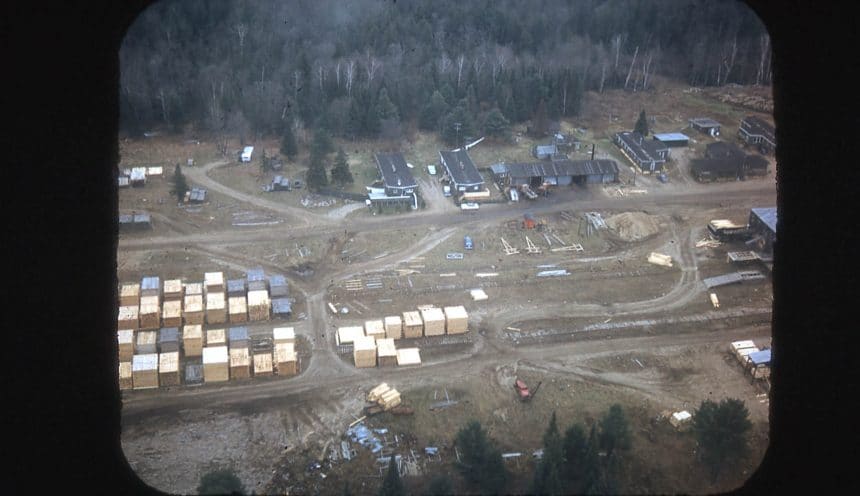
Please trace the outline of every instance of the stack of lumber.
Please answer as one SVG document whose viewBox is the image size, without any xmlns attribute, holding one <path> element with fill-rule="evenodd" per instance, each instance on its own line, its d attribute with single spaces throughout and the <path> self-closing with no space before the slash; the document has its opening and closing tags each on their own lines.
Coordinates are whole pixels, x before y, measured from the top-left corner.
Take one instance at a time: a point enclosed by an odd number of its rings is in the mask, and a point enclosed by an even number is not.
<svg viewBox="0 0 860 496">
<path fill-rule="evenodd" d="M 356 326 L 339 327 L 336 336 L 336 344 L 341 345 L 353 344 L 356 338 L 365 336 L 363 327 Z"/>
<path fill-rule="evenodd" d="M 182 283 L 180 279 L 172 279 L 170 280 L 165 280 L 163 286 L 163 299 L 165 302 L 170 301 L 181 301 L 183 297 L 183 287 Z"/>
<path fill-rule="evenodd" d="M 742 350 L 746 350 L 756 348 L 755 343 L 750 340 L 745 340 L 741 341 L 732 342 L 730 348 L 731 351 L 736 358 L 740 360 L 741 356 Z M 746 352 L 747 355 L 750 352 Z"/>
<path fill-rule="evenodd" d="M 223 292 L 210 292 L 206 294 L 206 322 L 210 324 L 218 324 L 227 322 L 227 314 L 225 297 Z"/>
<path fill-rule="evenodd" d="M 245 296 L 246 292 L 245 279 L 238 279 L 234 280 L 227 280 L 227 293 L 229 297 L 236 296 Z"/>
<path fill-rule="evenodd" d="M 140 355 L 147 354 L 153 354 L 157 353 L 157 331 L 138 331 L 136 339 L 135 353 Z"/>
<path fill-rule="evenodd" d="M 285 297 L 289 296 L 289 291 L 287 282 L 283 275 L 274 275 L 269 277 L 269 286 L 270 294 L 272 298 L 279 297 Z"/>
<path fill-rule="evenodd" d="M 379 367 L 396 366 L 397 364 L 397 352 L 393 338 L 376 339 L 377 351 L 377 361 Z"/>
<path fill-rule="evenodd" d="M 376 367 L 376 358 L 377 354 L 375 338 L 368 336 L 360 336 L 355 338 L 353 345 L 354 345 L 354 362 L 356 367 L 361 368 L 365 368 Z"/>
<path fill-rule="evenodd" d="M 489 299 L 486 293 L 483 289 L 477 288 L 479 289 L 474 289 L 470 290 L 471 298 L 472 296 L 473 301 L 481 301 Z"/>
<path fill-rule="evenodd" d="M 273 344 L 288 343 L 295 343 L 295 332 L 293 327 L 279 327 L 273 329 Z"/>
<path fill-rule="evenodd" d="M 271 300 L 270 302 L 268 291 L 265 289 L 261 289 L 257 290 L 248 291 L 248 310 L 250 321 L 261 321 L 268 320 L 270 316 Z"/>
<path fill-rule="evenodd" d="M 421 365 L 421 361 L 419 348 L 401 348 L 397 350 L 397 366 L 416 366 Z"/>
<path fill-rule="evenodd" d="M 365 332 L 365 335 L 374 337 L 376 339 L 386 338 L 384 325 L 382 320 L 370 320 L 365 322 L 364 328 Z"/>
<path fill-rule="evenodd" d="M 272 352 L 255 353 L 253 357 L 254 373 L 255 376 L 269 376 L 273 374 Z"/>
<path fill-rule="evenodd" d="M 672 267 L 673 265 L 671 256 L 655 252 L 651 252 L 647 260 L 650 263 L 667 267 Z"/>
<path fill-rule="evenodd" d="M 180 339 L 178 327 L 166 327 L 159 330 L 158 345 L 159 353 L 175 352 L 179 352 L 179 345 Z"/>
<path fill-rule="evenodd" d="M 446 334 L 461 334 L 467 332 L 468 328 L 468 315 L 464 306 L 453 306 L 451 307 L 444 307 L 444 312 L 446 320 Z"/>
<path fill-rule="evenodd" d="M 227 333 L 228 343 L 231 348 L 248 348 L 249 344 L 249 338 L 248 329 L 245 327 L 230 327 Z"/>
<path fill-rule="evenodd" d="M 158 388 L 158 355 L 155 353 L 149 353 L 147 354 L 138 354 L 133 356 L 132 365 L 132 380 L 134 389 Z"/>
<path fill-rule="evenodd" d="M 437 336 L 445 334 L 445 315 L 442 309 L 434 307 L 421 309 L 420 311 L 423 322 L 425 336 Z"/>
<path fill-rule="evenodd" d="M 204 315 L 203 298 L 201 294 L 192 295 L 186 294 L 184 298 L 184 306 L 183 313 L 185 324 L 204 324 Z"/>
<path fill-rule="evenodd" d="M 183 329 L 182 338 L 183 336 L 183 349 L 186 357 L 191 357 L 202 356 L 203 341 L 202 326 L 199 324 L 194 324 L 192 325 L 186 325 Z"/>
<path fill-rule="evenodd" d="M 250 371 L 251 361 L 248 347 L 230 347 L 229 351 L 230 367 L 230 377 L 233 379 L 250 378 Z"/>
<path fill-rule="evenodd" d="M 263 280 L 257 280 L 253 281 L 248 281 L 248 291 L 257 291 L 268 290 L 267 282 Z"/>
<path fill-rule="evenodd" d="M 370 391 L 367 396 L 367 401 L 373 403 L 377 403 L 382 394 L 393 389 L 386 383 L 381 383 Z"/>
<path fill-rule="evenodd" d="M 279 343 L 274 345 L 274 364 L 277 374 L 283 376 L 292 376 L 298 374 L 297 357 L 293 343 Z"/>
<path fill-rule="evenodd" d="M 140 300 L 140 283 L 127 283 L 122 285 L 120 291 L 120 306 L 139 306 Z"/>
<path fill-rule="evenodd" d="M 165 300 L 163 304 L 162 317 L 162 325 L 165 327 L 180 327 L 182 324 L 182 300 Z"/>
<path fill-rule="evenodd" d="M 179 355 L 178 351 L 166 352 L 159 354 L 158 376 L 160 385 L 164 387 L 169 386 L 175 386 L 180 384 L 179 365 Z"/>
<path fill-rule="evenodd" d="M 396 389 L 392 388 L 385 383 L 382 383 L 371 390 L 367 396 L 367 401 L 379 405 L 384 410 L 388 410 L 401 404 L 401 400 L 400 394 Z"/>
<path fill-rule="evenodd" d="M 141 283 L 141 291 L 140 293 L 141 297 L 150 296 L 160 296 L 161 290 L 160 281 L 159 277 L 155 276 L 151 276 L 147 277 L 143 277 Z"/>
<path fill-rule="evenodd" d="M 203 283 L 184 283 L 184 295 L 185 297 L 193 295 L 198 295 L 203 296 Z"/>
<path fill-rule="evenodd" d="M 223 272 L 208 272 L 204 274 L 204 287 L 207 294 L 211 292 L 214 293 L 223 293 L 226 289 L 225 287 L 224 276 Z"/>
<path fill-rule="evenodd" d="M 220 382 L 229 380 L 229 354 L 226 346 L 220 346 L 210 347 L 208 346 L 203 349 L 203 362 L 204 382 Z"/>
<path fill-rule="evenodd" d="M 423 336 L 424 331 L 424 327 L 421 315 L 418 311 L 409 311 L 403 313 L 403 338 L 419 338 Z"/>
<path fill-rule="evenodd" d="M 226 333 L 225 329 L 211 329 L 206 331 L 206 347 L 226 346 L 227 343 L 226 338 Z"/>
<path fill-rule="evenodd" d="M 136 305 L 123 306 L 119 307 L 117 322 L 117 329 L 137 329 L 140 327 L 139 318 L 139 307 Z"/>
<path fill-rule="evenodd" d="M 117 330 L 118 351 L 119 362 L 130 362 L 134 354 L 134 331 L 130 329 Z"/>
<path fill-rule="evenodd" d="M 120 390 L 124 390 L 133 389 L 132 363 L 129 359 L 129 361 L 120 361 L 118 368 L 119 376 L 119 386 Z"/>
<path fill-rule="evenodd" d="M 159 303 L 159 297 L 157 296 L 142 296 L 141 299 L 139 315 L 140 319 L 140 329 L 158 329 L 161 325 L 161 311 Z"/>
<path fill-rule="evenodd" d="M 400 339 L 403 334 L 403 330 L 402 319 L 398 314 L 394 316 L 385 316 L 384 321 L 385 337 L 393 339 Z"/>
<path fill-rule="evenodd" d="M 243 295 L 241 296 L 233 296 L 229 297 L 229 319 L 231 323 L 236 323 L 247 322 L 248 317 L 246 297 Z"/>
</svg>

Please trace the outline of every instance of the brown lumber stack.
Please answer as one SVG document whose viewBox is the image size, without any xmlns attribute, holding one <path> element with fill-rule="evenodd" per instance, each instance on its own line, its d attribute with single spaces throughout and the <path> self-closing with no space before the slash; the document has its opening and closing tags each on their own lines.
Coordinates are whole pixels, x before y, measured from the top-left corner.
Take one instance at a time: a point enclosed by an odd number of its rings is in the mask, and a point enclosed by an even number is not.
<svg viewBox="0 0 860 496">
<path fill-rule="evenodd" d="M 420 313 L 417 311 L 409 311 L 403 313 L 403 338 L 419 338 L 423 336 L 424 328 Z"/>
<path fill-rule="evenodd" d="M 271 301 L 269 297 L 268 290 L 262 289 L 248 292 L 248 303 L 247 301 L 249 318 L 252 321 L 264 321 L 270 319 Z"/>
<path fill-rule="evenodd" d="M 444 312 L 446 320 L 446 334 L 461 334 L 467 332 L 468 328 L 468 315 L 464 306 L 453 306 L 451 307 L 444 307 Z"/>
<path fill-rule="evenodd" d="M 397 364 L 397 354 L 395 344 L 393 338 L 376 339 L 377 351 L 377 361 L 379 367 L 396 366 Z"/>
<path fill-rule="evenodd" d="M 165 302 L 170 301 L 181 301 L 183 297 L 183 287 L 182 283 L 180 279 L 172 279 L 170 280 L 165 280 L 163 284 L 163 299 Z"/>
<path fill-rule="evenodd" d="M 139 316 L 139 306 L 130 306 L 121 306 L 118 311 L 117 326 L 118 329 L 140 329 Z"/>
<path fill-rule="evenodd" d="M 397 350 L 397 366 L 420 366 L 421 364 L 420 352 L 419 348 L 401 348 Z"/>
<path fill-rule="evenodd" d="M 247 322 L 248 318 L 247 305 L 245 296 L 234 296 L 229 298 L 229 319 L 231 323 L 240 323 Z"/>
<path fill-rule="evenodd" d="M 368 368 L 376 366 L 376 349 L 375 338 L 368 336 L 358 336 L 354 341 L 354 362 L 356 367 L 361 368 Z"/>
<path fill-rule="evenodd" d="M 278 375 L 285 376 L 292 376 L 298 374 L 297 359 L 297 354 L 296 354 L 293 343 L 279 343 L 274 345 L 274 365 Z"/>
<path fill-rule="evenodd" d="M 159 375 L 159 381 L 160 385 L 165 387 L 170 386 L 175 386 L 180 384 L 179 365 L 179 355 L 178 351 L 162 353 L 159 356 L 159 365 L 158 369 Z"/>
<path fill-rule="evenodd" d="M 132 367 L 132 361 L 121 361 L 118 366 L 119 378 L 119 386 L 120 390 L 127 390 L 133 388 Z"/>
<path fill-rule="evenodd" d="M 202 356 L 203 341 L 202 326 L 198 324 L 184 326 L 182 335 L 183 341 L 183 348 L 185 356 L 190 357 Z"/>
<path fill-rule="evenodd" d="M 210 324 L 221 324 L 227 322 L 227 316 L 225 296 L 223 292 L 209 292 L 206 296 L 206 322 Z"/>
<path fill-rule="evenodd" d="M 205 345 L 208 347 L 226 346 L 227 342 L 226 337 L 226 329 L 211 329 L 206 331 L 206 341 Z"/>
<path fill-rule="evenodd" d="M 182 327 L 182 300 L 171 300 L 169 301 L 165 301 L 163 305 L 162 318 L 162 323 L 163 327 Z"/>
<path fill-rule="evenodd" d="M 443 311 L 439 308 L 434 307 L 420 310 L 421 315 L 424 327 L 424 336 L 439 336 L 445 334 L 445 316 Z"/>
<path fill-rule="evenodd" d="M 186 294 L 184 301 L 184 311 L 183 309 L 184 320 L 186 324 L 204 324 L 204 314 L 203 299 L 202 295 L 190 295 Z"/>
<path fill-rule="evenodd" d="M 221 382 L 229 380 L 229 359 L 228 348 L 225 346 L 218 346 L 214 347 L 204 347 L 203 352 L 204 382 Z"/>
<path fill-rule="evenodd" d="M 266 352 L 254 354 L 253 360 L 254 366 L 254 376 L 269 376 L 273 374 L 272 352 Z"/>
<path fill-rule="evenodd" d="M 398 339 L 402 338 L 403 334 L 403 330 L 402 319 L 398 314 L 394 316 L 387 316 L 384 318 L 385 338 Z"/>
<path fill-rule="evenodd" d="M 157 353 L 157 339 L 158 331 L 138 331 L 136 338 L 137 340 L 135 349 L 135 353 L 139 355 L 153 354 Z"/>
<path fill-rule="evenodd" d="M 371 336 L 377 339 L 385 338 L 385 330 L 383 320 L 370 320 L 365 322 L 364 328 L 366 336 Z"/>
<path fill-rule="evenodd" d="M 225 285 L 223 272 L 208 272 L 204 274 L 204 286 L 206 293 L 222 293 L 226 290 Z"/>
<path fill-rule="evenodd" d="M 237 348 L 229 348 L 230 364 L 230 375 L 232 379 L 241 379 L 250 377 L 250 371 L 251 361 L 248 347 L 241 347 Z"/>
<path fill-rule="evenodd" d="M 139 316 L 141 329 L 157 329 L 161 327 L 161 311 L 158 296 L 142 296 L 141 298 Z"/>
<path fill-rule="evenodd" d="M 273 344 L 288 343 L 295 343 L 295 332 L 293 327 L 279 327 L 273 329 Z"/>
<path fill-rule="evenodd" d="M 119 362 L 130 362 L 134 354 L 134 330 L 129 329 L 117 330 L 118 350 Z"/>
<path fill-rule="evenodd" d="M 140 283 L 127 283 L 122 285 L 120 291 L 120 306 L 139 306 L 140 302 Z"/>
<path fill-rule="evenodd" d="M 132 362 L 132 379 L 134 389 L 158 388 L 158 355 L 154 353 L 149 354 L 142 354 L 134 355 Z"/>
</svg>

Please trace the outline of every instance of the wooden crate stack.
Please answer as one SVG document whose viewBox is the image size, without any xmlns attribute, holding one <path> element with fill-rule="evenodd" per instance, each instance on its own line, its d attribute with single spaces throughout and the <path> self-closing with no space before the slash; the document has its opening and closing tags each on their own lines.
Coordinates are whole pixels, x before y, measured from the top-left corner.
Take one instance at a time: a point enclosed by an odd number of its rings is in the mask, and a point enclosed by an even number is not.
<svg viewBox="0 0 860 496">
<path fill-rule="evenodd" d="M 205 346 L 208 347 L 226 346 L 227 342 L 226 337 L 226 330 L 222 328 L 220 329 L 210 329 L 206 331 L 206 341 Z"/>
<path fill-rule="evenodd" d="M 446 321 L 446 334 L 462 334 L 467 332 L 468 328 L 468 314 L 466 311 L 464 306 L 452 306 L 443 308 Z"/>
<path fill-rule="evenodd" d="M 161 296 L 161 291 L 160 278 L 157 276 L 147 276 L 142 278 L 141 285 L 141 297 L 150 296 Z"/>
<path fill-rule="evenodd" d="M 165 300 L 163 304 L 162 317 L 162 325 L 165 327 L 182 327 L 182 299 L 179 300 L 171 300 L 169 301 Z"/>
<path fill-rule="evenodd" d="M 248 307 L 249 319 L 252 321 L 263 321 L 268 320 L 270 316 L 271 304 L 269 297 L 268 290 L 264 289 L 248 291 Z"/>
<path fill-rule="evenodd" d="M 166 327 L 159 330 L 158 343 L 158 349 L 159 353 L 178 352 L 180 347 L 180 340 L 179 329 L 176 327 Z"/>
<path fill-rule="evenodd" d="M 386 316 L 384 319 L 385 337 L 392 339 L 401 339 L 403 335 L 403 330 L 402 319 L 398 314 L 394 316 Z"/>
<path fill-rule="evenodd" d="M 206 346 L 203 351 L 204 382 L 221 382 L 229 380 L 229 355 L 227 346 L 220 346 L 210 347 Z"/>
<path fill-rule="evenodd" d="M 208 272 L 204 274 L 204 285 L 205 293 L 224 293 L 226 288 L 225 287 L 224 276 L 223 272 Z"/>
<path fill-rule="evenodd" d="M 416 311 L 408 311 L 403 313 L 403 338 L 419 338 L 423 336 L 424 328 L 420 312 Z"/>
<path fill-rule="evenodd" d="M 421 364 L 420 352 L 419 348 L 401 348 L 397 350 L 397 366 L 420 366 Z"/>
<path fill-rule="evenodd" d="M 274 345 L 274 364 L 277 374 L 283 376 L 293 376 L 298 373 L 297 356 L 293 343 L 279 343 Z"/>
<path fill-rule="evenodd" d="M 184 326 L 182 335 L 183 341 L 183 349 L 186 357 L 196 357 L 202 355 L 203 341 L 202 325 L 198 324 Z"/>
<path fill-rule="evenodd" d="M 203 294 L 203 283 L 184 283 L 184 297 L 197 295 L 202 296 Z"/>
<path fill-rule="evenodd" d="M 134 354 L 134 330 L 128 329 L 117 330 L 118 351 L 119 362 L 130 362 Z"/>
<path fill-rule="evenodd" d="M 244 279 L 238 279 L 234 280 L 227 280 L 227 289 L 228 297 L 239 296 L 245 296 L 247 291 Z"/>
<path fill-rule="evenodd" d="M 355 338 L 353 345 L 354 345 L 354 362 L 356 367 L 361 368 L 365 368 L 376 367 L 376 358 L 377 354 L 376 347 L 375 338 L 368 336 L 360 336 Z"/>
<path fill-rule="evenodd" d="M 267 351 L 268 352 L 255 353 L 253 357 L 254 369 L 254 376 L 269 376 L 273 375 L 273 370 L 272 353 Z"/>
<path fill-rule="evenodd" d="M 240 296 L 229 296 L 229 321 L 232 323 L 242 323 L 248 321 L 248 313 L 246 297 L 244 295 Z"/>
<path fill-rule="evenodd" d="M 389 410 L 401 404 L 401 397 L 399 392 L 385 383 L 381 383 L 370 391 L 367 396 L 367 401 L 379 405 L 384 410 Z"/>
<path fill-rule="evenodd" d="M 117 327 L 119 329 L 133 329 L 135 330 L 140 328 L 139 317 L 139 306 L 130 306 L 122 306 L 118 308 Z"/>
<path fill-rule="evenodd" d="M 238 327 L 232 327 L 228 329 L 227 333 L 228 345 L 232 348 L 249 348 L 249 336 L 248 329 L 242 325 Z"/>
<path fill-rule="evenodd" d="M 421 309 L 420 312 L 424 327 L 424 336 L 439 336 L 445 334 L 445 315 L 441 308 L 432 307 Z"/>
<path fill-rule="evenodd" d="M 250 377 L 250 373 L 251 361 L 248 346 L 243 347 L 232 347 L 229 349 L 230 371 L 230 377 L 233 379 L 242 379 Z"/>
<path fill-rule="evenodd" d="M 377 351 L 377 361 L 379 367 L 396 366 L 397 364 L 397 353 L 395 344 L 393 338 L 376 339 Z"/>
<path fill-rule="evenodd" d="M 133 389 L 133 384 L 132 363 L 129 359 L 129 361 L 120 361 L 118 368 L 119 376 L 119 386 L 120 390 L 124 390 Z"/>
<path fill-rule="evenodd" d="M 203 296 L 199 294 L 191 294 L 193 295 L 186 294 L 184 298 L 184 306 L 183 313 L 185 324 L 194 324 L 199 325 L 204 323 L 204 315 Z"/>
<path fill-rule="evenodd" d="M 336 344 L 343 345 L 353 344 L 356 338 L 365 336 L 363 327 L 358 326 L 339 327 L 336 336 Z"/>
<path fill-rule="evenodd" d="M 209 324 L 221 324 L 227 322 L 227 314 L 225 297 L 223 292 L 210 292 L 206 294 L 206 322 Z"/>
<path fill-rule="evenodd" d="M 120 294 L 120 306 L 139 306 L 140 300 L 140 283 L 126 283 L 121 285 Z"/>
<path fill-rule="evenodd" d="M 159 355 L 158 374 L 160 385 L 164 387 L 175 386 L 180 385 L 179 362 L 179 351 L 170 351 L 172 352 L 160 353 Z"/>
<path fill-rule="evenodd" d="M 172 279 L 170 280 L 165 280 L 163 284 L 163 299 L 165 302 L 170 301 L 181 301 L 183 297 L 183 287 L 181 279 Z"/>
<path fill-rule="evenodd" d="M 370 320 L 366 321 L 364 325 L 365 335 L 374 337 L 376 339 L 381 339 L 386 337 L 386 335 L 383 320 Z"/>
<path fill-rule="evenodd" d="M 146 354 L 138 354 L 133 356 L 132 365 L 132 380 L 134 389 L 146 389 L 158 387 L 158 355 L 155 353 L 150 353 Z"/>
<path fill-rule="evenodd" d="M 288 343 L 295 343 L 295 332 L 293 327 L 278 327 L 273 329 L 273 344 Z"/>
<path fill-rule="evenodd" d="M 158 331 L 137 331 L 135 353 L 140 355 L 157 353 L 157 339 Z"/>
<path fill-rule="evenodd" d="M 159 297 L 156 295 L 141 296 L 139 316 L 140 320 L 140 328 L 149 330 L 161 328 L 161 311 L 159 301 Z"/>
</svg>

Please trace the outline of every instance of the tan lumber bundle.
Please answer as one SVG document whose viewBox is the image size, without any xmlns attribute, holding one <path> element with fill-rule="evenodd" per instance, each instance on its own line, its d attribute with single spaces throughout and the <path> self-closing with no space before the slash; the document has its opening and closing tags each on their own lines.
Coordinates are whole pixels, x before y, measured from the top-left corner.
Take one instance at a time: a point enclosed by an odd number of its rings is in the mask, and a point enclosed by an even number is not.
<svg viewBox="0 0 860 496">
<path fill-rule="evenodd" d="M 673 265 L 672 257 L 668 255 L 663 254 L 656 252 L 651 252 L 647 260 L 650 263 L 667 267 L 672 267 Z"/>
<path fill-rule="evenodd" d="M 295 343 L 295 332 L 293 327 L 278 327 L 273 329 L 273 344 L 286 343 Z"/>
<path fill-rule="evenodd" d="M 140 329 L 157 329 L 161 327 L 161 310 L 158 296 L 142 296 L 141 299 L 139 315 L 140 319 Z"/>
<path fill-rule="evenodd" d="M 383 320 L 367 320 L 364 325 L 365 335 L 374 337 L 375 339 L 385 338 L 385 330 Z"/>
<path fill-rule="evenodd" d="M 358 326 L 339 327 L 336 336 L 336 344 L 341 345 L 353 344 L 356 338 L 363 337 L 365 336 L 363 327 Z"/>
<path fill-rule="evenodd" d="M 163 327 L 182 327 L 182 300 L 171 300 L 169 301 L 165 301 L 163 305 L 162 316 L 162 323 Z"/>
<path fill-rule="evenodd" d="M 140 302 L 140 283 L 126 283 L 121 285 L 120 294 L 120 306 L 139 306 Z"/>
<path fill-rule="evenodd" d="M 179 363 L 179 353 L 176 351 L 159 354 L 159 365 L 158 369 L 159 375 L 159 382 L 162 387 L 175 386 L 180 384 Z"/>
<path fill-rule="evenodd" d="M 204 382 L 221 382 L 229 380 L 229 359 L 228 348 L 224 346 L 208 347 L 207 345 L 203 350 Z"/>
<path fill-rule="evenodd" d="M 204 312 L 203 299 L 202 295 L 190 295 L 186 294 L 184 301 L 183 316 L 186 324 L 204 324 Z"/>
<path fill-rule="evenodd" d="M 461 334 L 467 332 L 468 328 L 468 314 L 464 306 L 452 306 L 443 308 L 446 320 L 446 334 Z"/>
<path fill-rule="evenodd" d="M 361 368 L 365 368 L 376 367 L 376 357 L 377 353 L 376 349 L 375 338 L 368 336 L 359 336 L 354 341 L 354 362 L 356 367 Z"/>
<path fill-rule="evenodd" d="M 401 404 L 401 397 L 399 392 L 396 389 L 392 389 L 381 395 L 378 403 L 385 411 L 389 410 Z"/>
<path fill-rule="evenodd" d="M 425 308 L 420 311 L 423 322 L 425 336 L 437 336 L 445 334 L 445 316 L 443 310 L 439 308 L 434 307 L 430 308 Z"/>
<path fill-rule="evenodd" d="M 265 352 L 263 353 L 258 353 L 253 355 L 254 376 L 269 376 L 273 375 L 273 367 L 272 352 Z"/>
<path fill-rule="evenodd" d="M 163 284 L 163 298 L 165 302 L 177 300 L 181 301 L 183 297 L 183 287 L 181 279 L 172 279 L 170 280 L 165 280 Z"/>
<path fill-rule="evenodd" d="M 416 366 L 421 365 L 421 361 L 419 348 L 401 348 L 397 350 L 397 366 Z"/>
<path fill-rule="evenodd" d="M 139 306 L 121 306 L 118 311 L 117 326 L 118 329 L 140 329 L 139 316 Z"/>
<path fill-rule="evenodd" d="M 134 330 L 129 329 L 117 330 L 118 351 L 119 362 L 130 362 L 134 354 Z"/>
<path fill-rule="evenodd" d="M 368 392 L 367 399 L 368 402 L 377 402 L 381 395 L 388 391 L 392 388 L 386 383 L 382 383 L 372 389 Z"/>
<path fill-rule="evenodd" d="M 264 289 L 249 291 L 248 294 L 248 300 L 247 302 L 249 318 L 252 321 L 264 321 L 270 319 L 271 302 L 268 291 Z"/>
<path fill-rule="evenodd" d="M 393 316 L 386 316 L 384 320 L 385 338 L 399 339 L 403 337 L 403 326 L 401 317 L 398 315 Z"/>
<path fill-rule="evenodd" d="M 133 389 L 132 363 L 129 359 L 129 361 L 120 361 L 118 368 L 119 376 L 119 386 L 120 390 L 124 390 Z"/>
<path fill-rule="evenodd" d="M 224 276 L 223 272 L 208 272 L 204 274 L 204 287 L 208 295 L 209 292 L 218 293 L 222 293 L 225 291 L 225 287 Z"/>
<path fill-rule="evenodd" d="M 377 362 L 379 367 L 397 366 L 397 356 L 395 343 L 393 338 L 376 339 L 377 351 Z"/>
<path fill-rule="evenodd" d="M 147 354 L 153 354 L 157 352 L 157 339 L 158 331 L 137 331 L 135 353 L 140 355 Z"/>
<path fill-rule="evenodd" d="M 226 337 L 226 330 L 222 328 L 220 329 L 211 329 L 207 330 L 206 335 L 206 341 L 205 345 L 208 347 L 224 346 L 227 344 Z"/>
<path fill-rule="evenodd" d="M 740 354 L 741 350 L 746 349 L 755 348 L 755 343 L 750 340 L 744 340 L 740 341 L 736 341 L 731 343 L 730 349 L 736 358 L 740 359 Z"/>
<path fill-rule="evenodd" d="M 206 322 L 210 324 L 219 324 L 227 322 L 227 313 L 225 295 L 223 292 L 211 292 L 206 294 Z"/>
<path fill-rule="evenodd" d="M 292 376 L 298 374 L 297 357 L 293 343 L 279 343 L 274 345 L 274 364 L 277 374 L 283 376 Z"/>
<path fill-rule="evenodd" d="M 150 354 L 139 354 L 133 356 L 132 365 L 132 380 L 134 389 L 140 389 L 157 388 L 159 384 L 158 381 L 158 356 L 155 352 Z"/>
<path fill-rule="evenodd" d="M 403 312 L 403 338 L 419 338 L 423 336 L 424 331 L 424 327 L 420 312 L 416 311 Z"/>
<path fill-rule="evenodd" d="M 237 348 L 229 348 L 230 364 L 230 377 L 233 379 L 250 378 L 251 359 L 249 353 L 249 349 L 246 347 L 241 347 Z"/>
<path fill-rule="evenodd" d="M 247 304 L 245 296 L 235 296 L 228 299 L 229 305 L 229 319 L 231 323 L 238 323 L 247 322 L 248 318 Z"/>
<path fill-rule="evenodd" d="M 203 296 L 203 283 L 184 283 L 184 293 L 185 297 L 194 295 L 198 295 Z"/>
<path fill-rule="evenodd" d="M 183 349 L 186 356 L 191 357 L 202 356 L 203 340 L 202 326 L 198 324 L 184 326 L 182 335 L 183 341 Z"/>
<path fill-rule="evenodd" d="M 486 293 L 483 289 L 477 288 L 478 289 L 474 289 L 470 290 L 471 298 L 472 296 L 473 301 L 483 301 L 488 299 L 488 295 Z"/>
</svg>

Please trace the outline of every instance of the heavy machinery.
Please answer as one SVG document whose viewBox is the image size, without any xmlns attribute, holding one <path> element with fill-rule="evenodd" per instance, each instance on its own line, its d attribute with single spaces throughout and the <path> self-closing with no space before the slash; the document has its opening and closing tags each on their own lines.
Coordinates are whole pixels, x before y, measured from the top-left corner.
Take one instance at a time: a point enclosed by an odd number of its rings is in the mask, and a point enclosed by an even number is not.
<svg viewBox="0 0 860 496">
<path fill-rule="evenodd" d="M 520 401 L 525 402 L 530 401 L 535 395 L 543 382 L 538 382 L 537 386 L 531 392 L 528 387 L 524 381 L 518 378 L 517 378 L 514 384 L 514 387 L 518 394 Z"/>
</svg>

